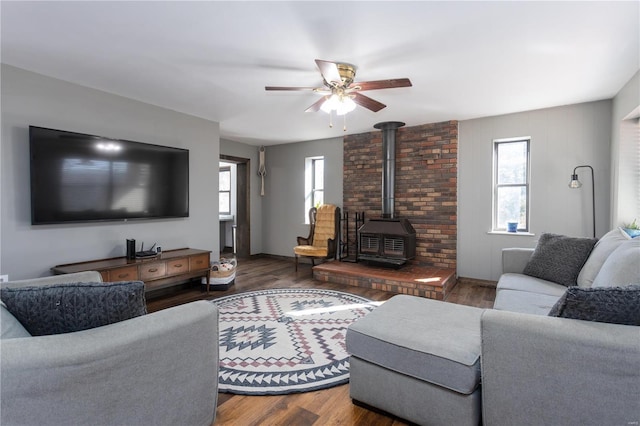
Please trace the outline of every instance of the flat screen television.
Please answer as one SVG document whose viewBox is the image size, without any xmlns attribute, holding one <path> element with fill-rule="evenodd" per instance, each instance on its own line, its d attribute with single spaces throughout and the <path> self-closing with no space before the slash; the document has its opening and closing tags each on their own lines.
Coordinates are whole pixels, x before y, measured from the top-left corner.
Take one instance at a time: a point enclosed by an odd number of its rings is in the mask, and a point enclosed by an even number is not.
<svg viewBox="0 0 640 426">
<path fill-rule="evenodd" d="M 31 217 L 33 225 L 120 220 L 189 217 L 189 150 L 58 130 L 29 126 L 30 150 L 31 204 Z"/>
</svg>

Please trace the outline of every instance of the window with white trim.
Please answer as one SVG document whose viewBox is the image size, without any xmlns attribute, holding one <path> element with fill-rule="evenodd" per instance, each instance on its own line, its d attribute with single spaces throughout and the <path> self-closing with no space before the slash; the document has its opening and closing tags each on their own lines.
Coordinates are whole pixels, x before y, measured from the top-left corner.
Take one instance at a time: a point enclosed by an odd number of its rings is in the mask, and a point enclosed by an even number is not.
<svg viewBox="0 0 640 426">
<path fill-rule="evenodd" d="M 305 220 L 304 218 L 305 223 L 309 223 L 308 212 L 312 207 L 317 207 L 324 203 L 324 157 L 320 156 L 321 157 L 309 157 L 305 159 Z"/>
<path fill-rule="evenodd" d="M 530 158 L 529 152 L 530 140 L 529 136 L 520 138 L 494 140 L 494 149 L 493 158 L 494 162 L 493 183 L 493 218 L 492 231 L 507 231 L 509 222 L 517 222 L 517 232 L 529 232 L 530 180 L 529 172 Z"/>
<path fill-rule="evenodd" d="M 231 171 L 230 167 L 221 167 L 219 170 L 219 214 L 226 215 L 231 214 Z"/>
</svg>

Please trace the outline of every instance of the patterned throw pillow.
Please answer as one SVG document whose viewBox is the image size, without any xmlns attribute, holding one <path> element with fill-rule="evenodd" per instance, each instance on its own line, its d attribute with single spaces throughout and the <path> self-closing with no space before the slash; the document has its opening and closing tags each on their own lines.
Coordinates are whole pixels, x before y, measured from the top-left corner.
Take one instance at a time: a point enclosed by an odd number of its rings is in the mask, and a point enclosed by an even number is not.
<svg viewBox="0 0 640 426">
<path fill-rule="evenodd" d="M 631 285 L 624 287 L 582 288 L 575 286 L 569 287 L 565 293 L 552 308 L 548 316 L 627 325 L 640 325 L 640 285 Z"/>
<path fill-rule="evenodd" d="M 531 258 L 525 267 L 523 273 L 527 275 L 553 282 L 566 286 L 575 286 L 581 269 L 585 263 L 598 239 L 568 237 L 555 234 L 545 233 L 542 234 Z"/>
<path fill-rule="evenodd" d="M 26 329 L 33 336 L 65 333 L 89 329 L 133 318 L 147 313 L 144 289 L 144 283 L 140 281 L 131 282 L 103 283 L 77 283 L 15 288 L 0 288 L 0 297 L 10 311 Z"/>
</svg>

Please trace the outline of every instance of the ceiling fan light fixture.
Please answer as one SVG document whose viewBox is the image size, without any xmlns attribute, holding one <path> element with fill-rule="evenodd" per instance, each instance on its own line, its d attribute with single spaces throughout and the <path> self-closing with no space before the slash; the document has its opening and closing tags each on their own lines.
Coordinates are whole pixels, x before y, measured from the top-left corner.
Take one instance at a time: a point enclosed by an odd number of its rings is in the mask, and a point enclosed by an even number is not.
<svg viewBox="0 0 640 426">
<path fill-rule="evenodd" d="M 341 103 L 341 101 L 340 97 L 336 94 L 332 94 L 321 106 L 321 110 L 327 113 L 331 113 L 331 111 L 336 110 L 338 109 Z"/>
<path fill-rule="evenodd" d="M 353 101 L 352 96 L 334 93 L 321 105 L 320 109 L 326 113 L 331 114 L 334 110 L 337 115 L 341 116 L 346 114 L 352 111 L 356 108 L 356 103 Z"/>
<path fill-rule="evenodd" d="M 352 98 L 348 96 L 346 96 L 341 99 L 341 101 L 336 110 L 337 115 L 345 115 L 350 112 L 354 110 L 356 107 L 356 105 Z"/>
<path fill-rule="evenodd" d="M 324 112 L 328 114 L 332 113 L 331 112 L 331 109 L 329 100 L 327 100 L 321 105 L 320 109 Z"/>
</svg>

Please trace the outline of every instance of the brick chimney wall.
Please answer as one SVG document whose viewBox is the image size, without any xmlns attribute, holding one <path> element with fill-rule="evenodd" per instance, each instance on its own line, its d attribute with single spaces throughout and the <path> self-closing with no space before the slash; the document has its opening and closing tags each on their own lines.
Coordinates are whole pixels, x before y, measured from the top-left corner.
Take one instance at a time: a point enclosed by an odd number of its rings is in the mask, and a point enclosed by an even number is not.
<svg viewBox="0 0 640 426">
<path fill-rule="evenodd" d="M 416 262 L 428 266 L 456 269 L 457 209 L 457 120 L 397 129 L 396 141 L 395 216 L 409 219 L 417 233 Z M 350 227 L 349 252 L 356 253 L 354 223 L 355 212 L 364 212 L 366 218 L 382 217 L 382 131 L 376 131 L 344 137 L 343 210 L 349 213 Z"/>
</svg>

